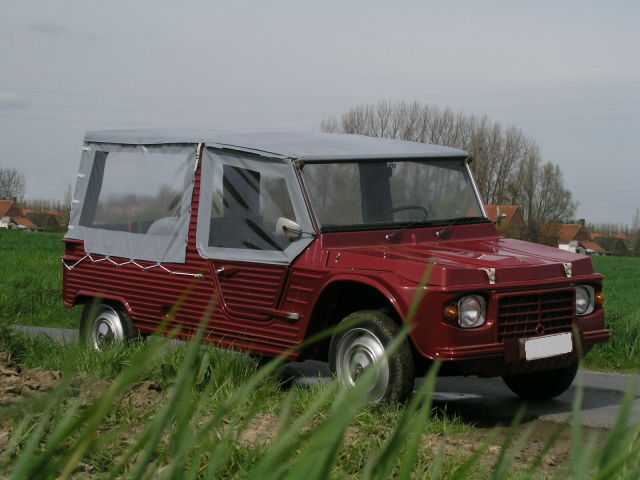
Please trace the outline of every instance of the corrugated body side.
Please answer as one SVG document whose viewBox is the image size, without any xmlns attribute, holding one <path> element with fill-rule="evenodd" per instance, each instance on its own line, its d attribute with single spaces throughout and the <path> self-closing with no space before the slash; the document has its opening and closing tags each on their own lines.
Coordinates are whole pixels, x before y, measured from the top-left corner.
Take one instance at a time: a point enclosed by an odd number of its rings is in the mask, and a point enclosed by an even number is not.
<svg viewBox="0 0 640 480">
<path fill-rule="evenodd" d="M 302 334 L 299 327 L 263 314 L 253 314 L 245 306 L 250 305 L 259 308 L 276 306 L 278 296 L 273 293 L 280 290 L 284 279 L 279 270 L 287 267 L 266 265 L 253 266 L 237 279 L 239 286 L 244 282 L 258 282 L 261 292 L 250 292 L 240 286 L 228 290 L 231 306 L 245 308 L 241 319 L 230 315 L 217 293 L 217 286 L 212 261 L 201 258 L 196 247 L 197 218 L 200 187 L 200 169 L 196 174 L 185 264 L 162 264 L 169 271 L 190 274 L 186 275 L 172 274 L 158 267 L 147 270 L 154 263 L 141 261 L 120 266 L 114 264 L 128 263 L 128 259 L 116 258 L 109 259 L 99 254 L 79 261 L 86 255 L 82 241 L 67 239 L 64 260 L 68 266 L 80 261 L 71 271 L 63 266 L 63 301 L 68 306 L 84 302 L 86 298 L 103 298 L 121 302 L 127 309 L 136 326 L 143 332 L 152 333 L 172 310 L 178 301 L 183 300 L 169 328 L 176 325 L 182 327 L 182 337 L 187 338 L 194 333 L 205 315 L 209 315 L 207 340 L 221 345 L 249 350 L 268 355 L 277 355 L 301 341 Z M 273 268 L 279 269 L 276 275 L 272 272 Z"/>
</svg>

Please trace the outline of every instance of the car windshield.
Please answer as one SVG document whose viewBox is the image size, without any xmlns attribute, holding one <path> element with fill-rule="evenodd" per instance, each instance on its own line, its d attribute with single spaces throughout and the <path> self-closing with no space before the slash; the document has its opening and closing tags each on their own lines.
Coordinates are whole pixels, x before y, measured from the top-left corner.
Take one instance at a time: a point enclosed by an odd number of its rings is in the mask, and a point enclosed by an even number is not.
<svg viewBox="0 0 640 480">
<path fill-rule="evenodd" d="M 366 229 L 390 227 L 409 223 L 431 225 L 447 224 L 452 218 L 473 217 L 475 221 L 484 221 L 482 209 L 471 180 L 466 162 L 462 159 L 440 159 L 419 161 L 401 161 L 314 163 L 305 163 L 302 172 L 317 216 L 323 231 L 335 231 L 353 229 Z"/>
</svg>

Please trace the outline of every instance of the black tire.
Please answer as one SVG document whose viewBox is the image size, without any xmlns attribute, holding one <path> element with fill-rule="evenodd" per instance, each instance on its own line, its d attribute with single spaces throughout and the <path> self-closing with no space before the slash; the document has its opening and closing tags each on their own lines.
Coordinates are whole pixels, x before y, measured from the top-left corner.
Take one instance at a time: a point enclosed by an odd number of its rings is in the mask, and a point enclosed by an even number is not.
<svg viewBox="0 0 640 480">
<path fill-rule="evenodd" d="M 126 312 L 120 304 L 114 303 L 89 302 L 85 304 L 82 315 L 80 329 L 80 340 L 90 347 L 99 351 L 103 351 L 113 345 L 120 343 L 127 343 L 141 337 L 139 332 L 133 324 Z"/>
<path fill-rule="evenodd" d="M 554 370 L 511 376 L 506 376 L 502 379 L 510 390 L 523 399 L 539 401 L 549 400 L 558 396 L 565 392 L 571 385 L 577 373 L 578 367 L 578 361 L 576 360 L 567 367 Z"/>
<path fill-rule="evenodd" d="M 357 378 L 366 368 L 375 363 L 380 363 L 377 380 L 368 393 L 373 402 L 404 402 L 413 391 L 414 383 L 414 365 L 411 350 L 406 338 L 392 356 L 388 356 L 387 347 L 401 330 L 391 318 L 379 311 L 359 311 L 349 315 L 342 320 L 341 324 L 358 321 L 358 323 L 348 329 L 335 334 L 331 340 L 329 352 L 329 367 L 332 374 L 337 376 L 340 382 L 347 387 L 354 385 Z"/>
</svg>

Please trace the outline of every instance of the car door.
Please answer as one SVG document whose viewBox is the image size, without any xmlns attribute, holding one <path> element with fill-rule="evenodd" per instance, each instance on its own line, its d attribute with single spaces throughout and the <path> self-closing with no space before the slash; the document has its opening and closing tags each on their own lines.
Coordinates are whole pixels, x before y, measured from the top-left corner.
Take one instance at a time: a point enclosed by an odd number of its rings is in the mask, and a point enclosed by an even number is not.
<svg viewBox="0 0 640 480">
<path fill-rule="evenodd" d="M 212 320 L 214 328 L 233 331 L 234 335 L 254 338 L 263 334 L 267 322 L 289 322 L 296 319 L 294 315 L 278 309 L 287 278 L 291 262 L 314 238 L 305 234 L 294 240 L 276 235 L 276 222 L 281 216 L 300 223 L 303 230 L 310 231 L 311 225 L 292 162 L 288 159 L 265 157 L 209 147 L 204 157 L 200 189 L 197 242 L 201 255 L 208 259 L 214 278 L 214 287 L 219 293 L 219 305 Z"/>
</svg>

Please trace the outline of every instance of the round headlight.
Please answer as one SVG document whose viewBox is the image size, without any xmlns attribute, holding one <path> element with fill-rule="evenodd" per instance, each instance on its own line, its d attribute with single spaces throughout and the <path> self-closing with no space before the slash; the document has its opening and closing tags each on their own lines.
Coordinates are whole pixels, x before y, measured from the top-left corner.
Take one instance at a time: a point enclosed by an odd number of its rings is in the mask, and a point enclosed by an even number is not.
<svg viewBox="0 0 640 480">
<path fill-rule="evenodd" d="M 594 292 L 592 287 L 582 285 L 584 286 L 576 286 L 576 315 L 584 315 L 588 314 L 592 312 L 594 307 Z"/>
<path fill-rule="evenodd" d="M 485 301 L 483 297 L 475 295 L 467 296 L 461 298 L 458 303 L 458 324 L 464 328 L 471 328 L 483 325 L 485 321 Z"/>
</svg>

